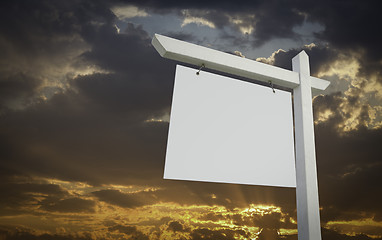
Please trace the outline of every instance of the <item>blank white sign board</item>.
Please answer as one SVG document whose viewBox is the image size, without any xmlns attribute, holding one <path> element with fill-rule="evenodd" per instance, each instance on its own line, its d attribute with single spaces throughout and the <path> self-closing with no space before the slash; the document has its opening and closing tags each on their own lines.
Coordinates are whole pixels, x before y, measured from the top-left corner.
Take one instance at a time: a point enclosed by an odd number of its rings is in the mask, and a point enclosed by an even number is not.
<svg viewBox="0 0 382 240">
<path fill-rule="evenodd" d="M 164 178 L 169 179 L 259 185 L 286 187 L 296 187 L 292 108 L 291 92 L 277 90 L 274 94 L 271 88 L 202 71 L 197 75 L 198 70 L 178 65 L 176 71 L 165 165 Z"/>
</svg>

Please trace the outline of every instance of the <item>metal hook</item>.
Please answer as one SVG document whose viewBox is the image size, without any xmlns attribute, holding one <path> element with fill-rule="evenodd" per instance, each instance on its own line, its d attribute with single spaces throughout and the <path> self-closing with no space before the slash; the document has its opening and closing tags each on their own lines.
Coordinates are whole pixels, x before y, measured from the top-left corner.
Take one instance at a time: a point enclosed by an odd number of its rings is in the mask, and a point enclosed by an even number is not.
<svg viewBox="0 0 382 240">
<path fill-rule="evenodd" d="M 272 89 L 273 93 L 275 93 L 275 91 L 272 81 L 269 81 L 270 86 Z"/>
<path fill-rule="evenodd" d="M 205 67 L 204 62 L 200 67 L 198 71 L 197 70 L 196 75 L 199 75 L 201 70 L 201 69 Z"/>
</svg>

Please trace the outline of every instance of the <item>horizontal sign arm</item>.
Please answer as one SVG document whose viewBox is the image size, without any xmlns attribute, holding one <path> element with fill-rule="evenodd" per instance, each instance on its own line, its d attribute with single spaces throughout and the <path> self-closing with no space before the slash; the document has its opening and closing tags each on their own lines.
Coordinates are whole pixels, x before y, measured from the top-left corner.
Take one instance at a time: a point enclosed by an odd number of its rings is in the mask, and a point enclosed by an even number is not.
<svg viewBox="0 0 382 240">
<path fill-rule="evenodd" d="M 291 71 L 270 65 L 230 54 L 212 49 L 186 42 L 175 39 L 157 34 L 155 34 L 152 40 L 152 44 L 162 57 L 199 66 L 203 64 L 207 68 L 239 76 L 264 82 L 272 81 L 274 84 L 293 89 L 299 85 L 299 73 Z M 310 77 L 312 88 L 318 90 L 325 90 L 329 83 L 329 82 L 318 78 Z"/>
</svg>

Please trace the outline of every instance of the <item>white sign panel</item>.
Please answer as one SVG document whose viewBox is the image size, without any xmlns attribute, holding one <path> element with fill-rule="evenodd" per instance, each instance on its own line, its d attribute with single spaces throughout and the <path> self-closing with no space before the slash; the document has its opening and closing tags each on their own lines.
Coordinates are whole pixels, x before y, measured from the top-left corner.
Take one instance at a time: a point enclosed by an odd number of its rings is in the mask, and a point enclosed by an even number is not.
<svg viewBox="0 0 382 240">
<path fill-rule="evenodd" d="M 177 65 L 176 72 L 165 165 L 164 178 L 170 179 L 228 183 L 288 187 L 296 187 L 292 108 L 291 92 L 278 90 L 274 94 L 271 88 L 226 77 L 202 71 L 199 75 L 195 74 L 198 70 Z"/>
</svg>

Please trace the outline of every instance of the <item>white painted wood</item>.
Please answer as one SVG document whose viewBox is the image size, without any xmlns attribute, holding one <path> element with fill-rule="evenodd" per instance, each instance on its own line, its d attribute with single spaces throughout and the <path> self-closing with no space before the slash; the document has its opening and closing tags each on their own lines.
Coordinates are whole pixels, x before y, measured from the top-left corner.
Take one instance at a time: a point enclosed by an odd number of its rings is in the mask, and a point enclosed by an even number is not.
<svg viewBox="0 0 382 240">
<path fill-rule="evenodd" d="M 152 40 L 152 44 L 161 56 L 167 58 L 199 66 L 203 64 L 207 68 L 247 78 L 265 82 L 272 81 L 273 84 L 293 89 L 299 85 L 299 77 L 298 73 L 252 60 L 204 47 L 193 44 L 157 34 L 155 34 Z M 308 77 L 312 83 L 311 85 L 313 89 L 321 90 L 325 90 L 329 83 L 328 81 L 308 76 Z"/>
<path fill-rule="evenodd" d="M 175 80 L 165 164 L 164 179 L 170 179 L 228 183 L 285 187 L 296 187 L 295 161 L 294 150 L 292 101 L 291 92 L 276 90 L 274 94 L 271 88 L 203 71 L 196 75 L 197 69 L 177 65 Z"/>
<path fill-rule="evenodd" d="M 295 129 L 297 190 L 298 236 L 298 240 L 321 240 L 317 176 L 316 163 L 312 101 L 312 90 L 325 90 L 331 82 L 310 76 L 309 61 L 307 54 L 303 51 L 292 60 L 293 72 L 283 69 L 207 48 L 163 36 L 156 34 L 151 42 L 161 56 L 171 59 L 200 66 L 204 64 L 207 68 L 265 82 L 272 81 L 274 84 L 293 89 L 294 101 Z"/>
<path fill-rule="evenodd" d="M 317 180 L 316 159 L 313 118 L 312 101 L 312 82 L 310 77 L 309 60 L 308 55 L 303 51 L 292 59 L 293 71 L 299 72 L 300 81 L 300 85 L 293 89 L 294 99 L 295 132 L 296 158 L 296 163 L 297 187 L 296 192 L 297 200 L 298 240 L 321 240 L 321 234 L 319 208 L 318 187 Z"/>
</svg>

